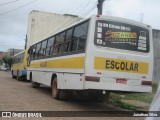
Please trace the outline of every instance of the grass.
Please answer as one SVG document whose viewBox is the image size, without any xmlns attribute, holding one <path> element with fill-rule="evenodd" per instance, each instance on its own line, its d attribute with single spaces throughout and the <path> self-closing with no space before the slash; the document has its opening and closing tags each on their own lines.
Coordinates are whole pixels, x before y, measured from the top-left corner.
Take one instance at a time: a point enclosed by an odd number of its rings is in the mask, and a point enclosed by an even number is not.
<svg viewBox="0 0 160 120">
<path fill-rule="evenodd" d="M 129 110 L 136 110 L 138 108 L 136 106 L 124 103 L 120 101 L 111 101 L 111 104 L 116 107 L 118 107 Z"/>
<path fill-rule="evenodd" d="M 132 110 L 136 110 L 137 108 L 136 106 L 128 104 L 121 102 L 123 100 L 137 100 L 142 101 L 146 103 L 149 103 L 149 105 L 152 101 L 157 90 L 158 86 L 158 85 L 157 83 L 153 83 L 152 86 L 152 93 L 121 93 L 123 92 L 119 93 L 111 93 L 110 96 L 110 100 L 111 104 L 112 104 L 117 107 L 120 107 L 126 109 Z"/>
<path fill-rule="evenodd" d="M 122 98 L 120 94 L 112 93 L 110 95 L 110 102 L 113 106 L 118 107 L 125 109 L 132 110 L 136 110 L 136 106 L 131 105 L 121 102 Z"/>
</svg>

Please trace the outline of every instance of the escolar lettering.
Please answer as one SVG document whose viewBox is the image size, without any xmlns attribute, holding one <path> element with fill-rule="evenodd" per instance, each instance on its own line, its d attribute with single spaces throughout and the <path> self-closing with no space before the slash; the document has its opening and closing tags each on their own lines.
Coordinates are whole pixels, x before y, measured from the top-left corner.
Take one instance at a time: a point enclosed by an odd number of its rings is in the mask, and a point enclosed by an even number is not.
<svg viewBox="0 0 160 120">
<path fill-rule="evenodd" d="M 134 63 L 130 62 L 132 63 L 124 62 L 119 62 L 111 60 L 106 60 L 106 68 L 109 69 L 123 70 L 132 71 L 138 71 L 138 63 Z"/>
</svg>

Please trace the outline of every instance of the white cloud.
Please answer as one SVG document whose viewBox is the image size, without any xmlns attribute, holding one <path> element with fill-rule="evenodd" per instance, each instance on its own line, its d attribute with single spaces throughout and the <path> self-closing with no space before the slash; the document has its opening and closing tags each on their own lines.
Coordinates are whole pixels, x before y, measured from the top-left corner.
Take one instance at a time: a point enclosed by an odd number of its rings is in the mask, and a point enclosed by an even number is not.
<svg viewBox="0 0 160 120">
<path fill-rule="evenodd" d="M 121 17 L 130 19 L 138 21 L 141 21 L 140 15 L 143 13 L 143 23 L 149 24 L 150 25 L 154 27 L 152 28 L 160 29 L 160 24 L 158 24 L 158 22 L 160 19 L 160 14 L 158 14 L 160 3 L 160 1 L 156 0 L 111 0 L 107 3 L 106 8 L 105 10 L 104 8 L 104 13 L 107 14 L 107 11 L 111 11 L 113 17 L 114 16 Z"/>
</svg>

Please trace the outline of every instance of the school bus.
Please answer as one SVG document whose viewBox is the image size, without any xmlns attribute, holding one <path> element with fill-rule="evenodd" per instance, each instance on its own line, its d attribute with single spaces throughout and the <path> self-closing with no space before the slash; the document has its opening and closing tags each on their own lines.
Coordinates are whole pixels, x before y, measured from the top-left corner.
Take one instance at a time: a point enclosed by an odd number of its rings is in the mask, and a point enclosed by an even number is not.
<svg viewBox="0 0 160 120">
<path fill-rule="evenodd" d="M 12 78 L 17 78 L 17 80 L 26 80 L 27 70 L 26 72 L 27 64 L 27 60 L 28 50 L 25 50 L 21 52 L 16 54 L 17 55 L 14 55 L 12 67 L 11 68 Z"/>
<path fill-rule="evenodd" d="M 151 92 L 152 90 L 151 83 L 152 85 L 153 63 L 153 51 L 152 34 L 152 30 L 151 26 L 135 21 L 117 17 L 103 16 L 92 16 L 91 18 L 84 20 L 56 33 L 53 35 L 31 46 L 29 50 L 29 66 L 27 69 L 27 78 L 32 81 L 32 87 L 38 87 L 42 84 L 52 87 L 52 96 L 56 99 L 60 99 L 60 94 L 64 91 L 89 91 L 88 93 L 94 97 L 94 99 L 104 98 L 109 95 L 109 91 L 116 91 L 139 92 Z"/>
</svg>

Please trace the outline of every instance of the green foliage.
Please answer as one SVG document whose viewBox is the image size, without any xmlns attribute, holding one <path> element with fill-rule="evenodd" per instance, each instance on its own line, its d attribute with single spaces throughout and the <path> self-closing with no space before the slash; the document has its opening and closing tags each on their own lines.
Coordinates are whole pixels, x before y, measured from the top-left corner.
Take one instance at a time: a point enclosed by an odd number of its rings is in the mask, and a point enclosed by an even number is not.
<svg viewBox="0 0 160 120">
<path fill-rule="evenodd" d="M 125 103 L 122 102 L 117 100 L 113 100 L 111 101 L 112 105 L 113 105 L 117 107 L 118 107 L 129 110 L 136 110 L 138 108 L 136 106 Z"/>
<path fill-rule="evenodd" d="M 156 93 L 158 88 L 158 83 L 157 82 L 153 82 L 152 87 L 153 94 L 154 93 Z"/>
<path fill-rule="evenodd" d="M 0 65 L 4 64 L 3 63 L 2 59 L 0 57 Z"/>
<path fill-rule="evenodd" d="M 13 62 L 13 58 L 9 56 L 6 56 L 2 58 L 2 59 L 4 63 L 9 65 L 10 69 Z"/>
</svg>

